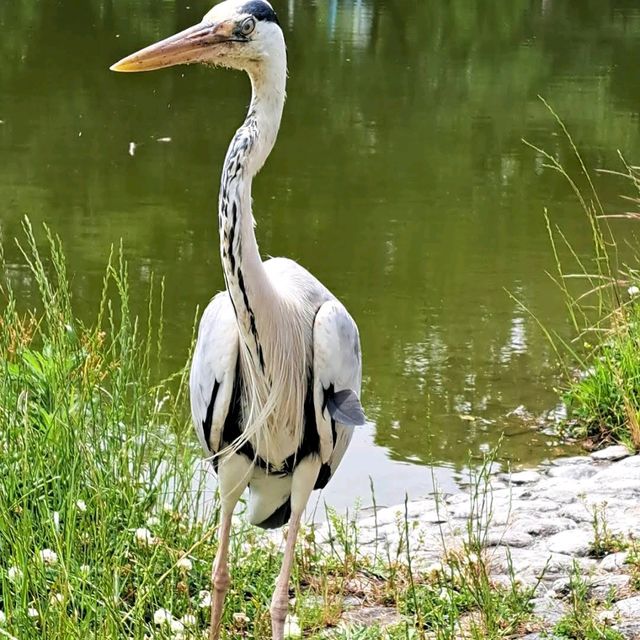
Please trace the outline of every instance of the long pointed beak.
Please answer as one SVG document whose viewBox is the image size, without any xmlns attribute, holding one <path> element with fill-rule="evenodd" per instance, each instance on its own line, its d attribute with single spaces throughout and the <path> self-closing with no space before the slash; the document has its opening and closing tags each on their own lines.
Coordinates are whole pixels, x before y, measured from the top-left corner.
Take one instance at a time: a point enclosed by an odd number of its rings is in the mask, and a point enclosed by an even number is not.
<svg viewBox="0 0 640 640">
<path fill-rule="evenodd" d="M 174 35 L 140 50 L 124 58 L 110 67 L 111 71 L 124 72 L 135 72 L 155 70 L 180 64 L 187 64 L 200 61 L 207 55 L 207 47 L 229 41 L 234 40 L 234 24 L 230 20 L 216 24 L 208 24 L 200 23 Z"/>
</svg>

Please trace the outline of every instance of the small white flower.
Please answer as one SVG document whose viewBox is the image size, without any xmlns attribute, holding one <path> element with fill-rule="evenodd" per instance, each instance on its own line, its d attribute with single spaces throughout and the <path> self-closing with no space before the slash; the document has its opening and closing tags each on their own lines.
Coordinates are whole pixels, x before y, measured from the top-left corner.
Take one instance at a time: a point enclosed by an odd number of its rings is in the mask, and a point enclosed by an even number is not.
<svg viewBox="0 0 640 640">
<path fill-rule="evenodd" d="M 86 576 L 90 573 L 91 569 L 90 565 L 84 564 L 79 567 L 79 569 L 81 574 L 85 576 Z"/>
<path fill-rule="evenodd" d="M 6 614 L 3 612 L 5 611 L 0 610 L 0 625 L 2 625 L 6 624 L 6 619 L 7 621 Z"/>
<path fill-rule="evenodd" d="M 56 605 L 64 602 L 64 596 L 60 593 L 56 593 L 51 595 L 50 600 L 50 604 L 52 605 Z"/>
<path fill-rule="evenodd" d="M 631 285 L 627 290 L 629 296 L 634 297 L 640 294 L 640 288 L 635 285 Z"/>
<path fill-rule="evenodd" d="M 185 614 L 181 619 L 182 624 L 186 627 L 195 627 L 197 624 L 197 619 L 195 615 L 191 614 Z"/>
<path fill-rule="evenodd" d="M 80 499 L 76 501 L 76 506 L 79 512 L 86 512 L 87 508 L 85 501 L 81 499 Z"/>
<path fill-rule="evenodd" d="M 211 595 L 209 591 L 205 590 L 200 590 L 198 597 L 198 606 L 201 608 L 209 608 L 211 605 Z"/>
<path fill-rule="evenodd" d="M 233 615 L 234 623 L 238 626 L 244 627 L 244 626 L 250 622 L 250 620 L 248 616 L 243 612 L 234 612 Z"/>
<path fill-rule="evenodd" d="M 150 546 L 156 543 L 156 540 L 152 533 L 149 529 L 142 527 L 136 529 L 134 534 L 134 538 L 136 542 L 139 546 Z"/>
<path fill-rule="evenodd" d="M 183 632 L 184 630 L 184 626 L 182 622 L 180 620 L 176 619 L 171 619 L 170 622 L 170 627 L 172 632 L 177 634 Z"/>
<path fill-rule="evenodd" d="M 27 614 L 29 618 L 35 619 L 39 618 L 39 613 L 37 609 L 33 607 L 29 607 L 27 610 Z"/>
<path fill-rule="evenodd" d="M 184 556 L 179 559 L 176 564 L 178 568 L 187 572 L 192 570 L 193 566 L 192 562 L 188 557 Z"/>
<path fill-rule="evenodd" d="M 167 625 L 171 624 L 173 620 L 173 616 L 170 611 L 163 608 L 160 608 L 154 612 L 153 620 L 155 625 L 160 626 Z"/>
<path fill-rule="evenodd" d="M 158 517 L 154 516 L 150 516 L 146 521 L 147 526 L 152 527 L 156 526 L 160 524 L 160 521 Z"/>
<path fill-rule="evenodd" d="M 173 506 L 171 503 L 167 502 L 165 502 L 163 506 L 163 509 L 165 513 L 169 514 L 173 513 Z"/>
<path fill-rule="evenodd" d="M 47 548 L 40 551 L 39 556 L 41 561 L 46 565 L 52 566 L 56 564 L 58 560 L 58 557 L 56 552 L 52 550 Z"/>
<path fill-rule="evenodd" d="M 285 620 L 284 638 L 298 638 L 302 637 L 302 631 L 299 625 L 298 618 L 294 615 L 288 614 Z"/>
<path fill-rule="evenodd" d="M 21 569 L 15 566 L 11 566 L 8 570 L 7 576 L 10 582 L 14 583 L 22 579 L 24 574 Z"/>
</svg>

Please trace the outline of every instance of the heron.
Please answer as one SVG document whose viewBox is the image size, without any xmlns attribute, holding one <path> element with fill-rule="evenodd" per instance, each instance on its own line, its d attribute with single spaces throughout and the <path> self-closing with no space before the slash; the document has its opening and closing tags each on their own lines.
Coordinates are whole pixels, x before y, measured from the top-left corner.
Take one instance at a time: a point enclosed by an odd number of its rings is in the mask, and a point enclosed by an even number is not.
<svg viewBox="0 0 640 640">
<path fill-rule="evenodd" d="M 217 548 L 211 575 L 212 585 L 210 639 L 219 639 L 225 595 L 230 585 L 228 554 L 234 508 L 248 488 L 247 512 L 250 523 L 266 529 L 289 525 L 280 569 L 270 605 L 273 640 L 283 639 L 289 600 L 289 584 L 300 523 L 312 491 L 324 488 L 340 464 L 356 427 L 366 423 L 360 399 L 362 370 L 360 340 L 356 323 L 338 299 L 306 269 L 287 257 L 262 260 L 256 238 L 252 210 L 251 183 L 266 161 L 276 141 L 285 102 L 287 59 L 284 35 L 272 5 L 265 0 L 227 0 L 214 6 L 199 23 L 126 57 L 110 68 L 120 72 L 150 71 L 180 64 L 203 63 L 247 72 L 253 92 L 245 120 L 231 140 L 224 160 L 218 202 L 219 247 L 226 290 L 214 296 L 201 317 L 190 373 L 191 412 L 197 436 L 218 477 L 220 516 Z"/>
</svg>

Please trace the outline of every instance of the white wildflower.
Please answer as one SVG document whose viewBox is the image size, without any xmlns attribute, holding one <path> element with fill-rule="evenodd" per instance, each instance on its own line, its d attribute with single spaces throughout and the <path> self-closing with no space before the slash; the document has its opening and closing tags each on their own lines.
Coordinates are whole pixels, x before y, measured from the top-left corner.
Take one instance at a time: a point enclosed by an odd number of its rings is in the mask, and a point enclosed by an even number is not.
<svg viewBox="0 0 640 640">
<path fill-rule="evenodd" d="M 160 608 L 154 612 L 153 620 L 155 625 L 160 626 L 167 625 L 171 624 L 173 620 L 173 616 L 170 611 L 163 608 Z"/>
<path fill-rule="evenodd" d="M 207 608 L 211 606 L 211 593 L 206 590 L 200 590 L 198 597 L 198 606 L 201 608 Z"/>
<path fill-rule="evenodd" d="M 150 516 L 146 521 L 147 526 L 152 527 L 157 526 L 161 523 L 160 522 L 159 518 L 155 516 Z"/>
<path fill-rule="evenodd" d="M 76 501 L 76 506 L 79 512 L 86 512 L 87 508 L 85 501 L 81 499 L 80 499 Z"/>
<path fill-rule="evenodd" d="M 19 568 L 15 566 L 11 566 L 8 570 L 7 576 L 9 581 L 13 583 L 17 582 L 23 578 L 23 571 Z"/>
<path fill-rule="evenodd" d="M 155 544 L 156 540 L 152 533 L 149 529 L 142 527 L 136 529 L 134 534 L 134 538 L 136 542 L 139 546 L 150 546 Z"/>
<path fill-rule="evenodd" d="M 187 572 L 192 570 L 193 566 L 192 562 L 188 557 L 184 556 L 179 559 L 176 564 L 178 568 Z"/>
<path fill-rule="evenodd" d="M 250 621 L 249 617 L 243 612 L 234 612 L 233 615 L 234 623 L 238 626 L 243 627 L 247 625 Z"/>
<path fill-rule="evenodd" d="M 284 638 L 298 638 L 302 637 L 302 632 L 297 616 L 289 614 L 285 619 L 285 623 Z"/>
<path fill-rule="evenodd" d="M 181 619 L 182 624 L 186 627 L 195 627 L 197 624 L 197 619 L 195 615 L 191 614 L 185 614 Z"/>
<path fill-rule="evenodd" d="M 64 602 L 64 596 L 60 593 L 56 593 L 51 595 L 50 599 L 50 603 L 51 605 L 55 605 L 60 604 Z"/>
<path fill-rule="evenodd" d="M 634 297 L 640 294 L 640 288 L 635 285 L 631 285 L 627 290 L 628 295 L 632 297 Z"/>
<path fill-rule="evenodd" d="M 29 607 L 27 610 L 27 614 L 29 618 L 35 619 L 39 618 L 39 613 L 37 609 L 33 607 Z"/>
<path fill-rule="evenodd" d="M 171 619 L 170 622 L 170 627 L 172 632 L 175 633 L 180 633 L 185 630 L 184 629 L 184 625 L 180 620 L 176 619 Z"/>
<path fill-rule="evenodd" d="M 6 619 L 7 621 L 6 615 L 3 610 L 0 610 L 0 626 L 6 624 Z"/>
<path fill-rule="evenodd" d="M 167 502 L 165 502 L 163 506 L 164 513 L 171 514 L 173 513 L 173 506 L 171 503 Z"/>
<path fill-rule="evenodd" d="M 57 553 L 52 550 L 47 548 L 40 551 L 39 556 L 41 561 L 46 565 L 52 566 L 57 563 L 58 559 Z"/>
</svg>

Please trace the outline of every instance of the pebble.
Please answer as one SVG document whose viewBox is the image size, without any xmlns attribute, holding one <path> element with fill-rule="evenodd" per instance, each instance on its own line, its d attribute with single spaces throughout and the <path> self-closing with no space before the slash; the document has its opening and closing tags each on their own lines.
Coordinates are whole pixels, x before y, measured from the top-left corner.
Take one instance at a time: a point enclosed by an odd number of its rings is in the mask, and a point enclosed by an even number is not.
<svg viewBox="0 0 640 640">
<path fill-rule="evenodd" d="M 587 555 L 594 540 L 594 534 L 590 531 L 579 529 L 564 531 L 551 535 L 546 541 L 546 545 L 550 551 L 555 553 L 582 557 Z"/>
<path fill-rule="evenodd" d="M 640 621 L 640 596 L 635 596 L 621 600 L 620 600 L 613 605 L 612 609 L 622 617 Z"/>
<path fill-rule="evenodd" d="M 593 460 L 614 462 L 631 456 L 631 452 L 624 445 L 613 445 L 597 451 L 593 452 L 590 456 Z"/>
<path fill-rule="evenodd" d="M 512 483 L 510 484 L 519 485 L 530 484 L 538 482 L 542 477 L 540 473 L 536 471 L 522 471 L 513 473 L 509 476 L 508 474 L 503 474 L 501 478 L 508 480 Z"/>
<path fill-rule="evenodd" d="M 599 569 L 603 571 L 611 571 L 620 570 L 624 566 L 627 561 L 629 555 L 628 552 L 617 552 L 606 556 L 600 561 L 599 565 Z"/>
</svg>

